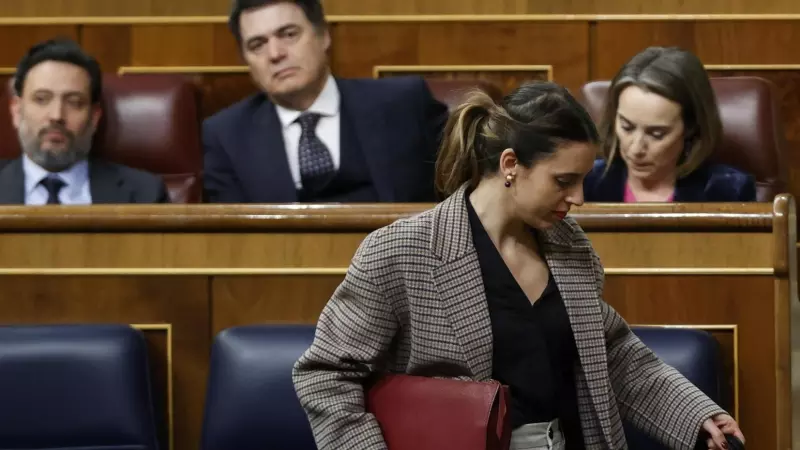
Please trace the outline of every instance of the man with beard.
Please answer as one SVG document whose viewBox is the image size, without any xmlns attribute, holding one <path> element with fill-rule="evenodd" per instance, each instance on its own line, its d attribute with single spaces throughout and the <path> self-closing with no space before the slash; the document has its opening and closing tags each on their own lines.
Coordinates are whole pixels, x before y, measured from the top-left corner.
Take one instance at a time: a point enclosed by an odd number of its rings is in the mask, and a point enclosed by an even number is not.
<svg viewBox="0 0 800 450">
<path fill-rule="evenodd" d="M 33 205 L 54 204 L 75 204 L 168 203 L 169 199 L 165 185 L 158 176 L 139 170 L 90 157 L 92 139 L 102 113 L 100 102 L 102 91 L 101 70 L 96 60 L 81 49 L 75 42 L 67 40 L 51 40 L 33 46 L 18 64 L 14 80 L 14 93 L 10 106 L 13 123 L 16 129 L 23 154 L 20 158 L 4 162 L 0 170 L 0 203 Z"/>
</svg>

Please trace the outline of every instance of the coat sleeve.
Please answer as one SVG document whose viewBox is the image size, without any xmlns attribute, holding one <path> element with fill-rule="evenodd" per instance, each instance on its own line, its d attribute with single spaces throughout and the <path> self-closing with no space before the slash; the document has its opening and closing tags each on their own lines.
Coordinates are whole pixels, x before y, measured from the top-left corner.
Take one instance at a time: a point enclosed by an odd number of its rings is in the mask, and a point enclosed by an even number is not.
<svg viewBox="0 0 800 450">
<path fill-rule="evenodd" d="M 204 172 L 203 176 L 205 201 L 209 203 L 249 203 L 237 176 L 232 163 L 219 137 L 218 128 L 221 124 L 210 119 L 206 119 L 202 125 L 202 143 L 204 155 Z"/>
<path fill-rule="evenodd" d="M 756 182 L 753 176 L 747 174 L 744 178 L 740 188 L 738 191 L 737 200 L 744 202 L 753 202 L 757 201 Z"/>
<path fill-rule="evenodd" d="M 365 412 L 363 382 L 389 353 L 391 343 L 398 329 L 396 316 L 383 292 L 374 280 L 365 260 L 372 247 L 374 234 L 367 237 L 358 250 L 343 281 L 324 308 L 318 322 L 314 342 L 296 363 L 293 372 L 293 380 L 298 397 L 308 416 L 317 445 L 320 450 L 335 449 L 385 449 L 386 445 L 378 424 L 373 415 Z"/>
<path fill-rule="evenodd" d="M 610 379 L 622 418 L 672 449 L 693 449 L 698 439 L 703 422 L 714 415 L 726 412 L 676 370 L 664 363 L 647 347 L 636 336 L 622 317 L 610 306 L 601 299 L 601 304 L 607 348 Z M 593 255 L 598 288 L 602 297 L 604 273 L 598 257 Z"/>
</svg>

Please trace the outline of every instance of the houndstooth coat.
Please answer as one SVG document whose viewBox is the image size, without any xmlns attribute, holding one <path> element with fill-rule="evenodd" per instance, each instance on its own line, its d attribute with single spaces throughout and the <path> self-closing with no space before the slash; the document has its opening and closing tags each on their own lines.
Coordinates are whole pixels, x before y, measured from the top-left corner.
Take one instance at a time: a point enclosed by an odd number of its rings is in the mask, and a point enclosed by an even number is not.
<svg viewBox="0 0 800 450">
<path fill-rule="evenodd" d="M 459 377 L 488 381 L 492 374 L 492 341 L 491 326 L 479 262 L 472 240 L 465 202 L 464 187 L 435 208 L 373 232 L 360 244 L 345 278 L 321 313 L 313 344 L 294 365 L 293 378 L 298 397 L 309 418 L 319 449 L 386 449 L 386 445 L 374 416 L 365 412 L 362 382 L 370 373 L 386 371 L 416 375 Z M 574 333 L 579 355 L 576 374 L 580 418 L 587 449 L 627 449 L 621 418 L 625 418 L 672 449 L 693 449 L 704 420 L 724 411 L 675 370 L 662 362 L 633 334 L 624 320 L 601 299 L 604 276 L 602 266 L 587 237 L 573 219 L 568 217 L 542 234 L 542 249 L 563 298 Z"/>
</svg>

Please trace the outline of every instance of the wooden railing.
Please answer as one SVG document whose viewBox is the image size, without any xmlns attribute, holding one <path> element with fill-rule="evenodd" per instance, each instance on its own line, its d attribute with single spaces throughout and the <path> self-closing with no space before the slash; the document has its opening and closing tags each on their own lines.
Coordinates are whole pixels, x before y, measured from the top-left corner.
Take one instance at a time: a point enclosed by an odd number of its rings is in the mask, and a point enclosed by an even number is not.
<svg viewBox="0 0 800 450">
<path fill-rule="evenodd" d="M 397 219 L 421 212 L 427 205 L 297 206 L 207 205 L 0 207 L 0 323 L 57 323 L 110 322 L 134 324 L 143 330 L 149 342 L 159 410 L 164 413 L 162 440 L 180 450 L 195 450 L 199 445 L 210 346 L 214 334 L 230 326 L 259 323 L 313 323 L 346 271 L 353 253 L 366 234 Z M 720 342 L 726 365 L 730 409 L 738 418 L 752 448 L 790 448 L 792 419 L 798 412 L 792 400 L 791 372 L 799 369 L 793 355 L 798 314 L 796 240 L 794 202 L 789 196 L 781 196 L 772 204 L 587 205 L 572 212 L 589 235 L 604 264 L 607 276 L 605 297 L 631 324 L 692 327 L 708 330 Z"/>
</svg>

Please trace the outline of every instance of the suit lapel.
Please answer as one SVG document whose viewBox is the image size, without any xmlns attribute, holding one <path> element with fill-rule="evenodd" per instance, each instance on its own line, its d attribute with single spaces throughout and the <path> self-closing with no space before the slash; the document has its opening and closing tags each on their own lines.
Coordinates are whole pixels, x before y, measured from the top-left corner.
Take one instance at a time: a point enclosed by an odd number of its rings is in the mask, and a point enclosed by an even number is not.
<svg viewBox="0 0 800 450">
<path fill-rule="evenodd" d="M 676 181 L 675 195 L 673 201 L 676 202 L 700 202 L 705 200 L 705 190 L 707 181 L 709 177 L 708 171 L 706 166 L 702 166 L 697 169 L 685 177 Z"/>
<path fill-rule="evenodd" d="M 627 170 L 624 163 L 618 158 L 612 164 L 607 173 L 601 175 L 601 180 L 596 187 L 597 191 L 594 196 L 604 202 L 622 202 L 624 199 L 625 187 L 627 180 Z"/>
<path fill-rule="evenodd" d="M 24 175 L 21 158 L 18 158 L 6 164 L 0 171 L 0 204 L 14 204 L 21 205 L 25 203 L 24 182 Z"/>
<path fill-rule="evenodd" d="M 611 401 L 609 394 L 611 388 L 609 381 L 605 334 L 595 276 L 592 250 L 588 239 L 575 239 L 575 230 L 570 219 L 558 223 L 554 227 L 542 234 L 544 243 L 544 254 L 564 302 L 572 326 L 581 366 L 585 375 L 587 385 L 604 437 L 609 445 L 613 443 L 612 428 L 612 420 L 608 406 Z"/>
<path fill-rule="evenodd" d="M 465 189 L 463 187 L 436 208 L 434 214 L 431 242 L 431 250 L 440 260 L 440 264 L 433 271 L 434 283 L 458 342 L 458 348 L 462 350 L 464 361 L 474 377 L 480 380 L 490 379 L 492 372 L 492 341 L 491 325 L 478 257 L 473 245 L 465 202 Z"/>
<path fill-rule="evenodd" d="M 248 179 L 244 184 L 255 188 L 250 196 L 256 203 L 290 203 L 297 202 L 297 191 L 287 159 L 282 127 L 274 106 L 271 102 L 265 101 L 259 108 L 253 118 L 253 123 L 245 146 L 242 150 L 243 155 L 240 160 L 245 166 L 240 169 Z"/>
<path fill-rule="evenodd" d="M 342 141 L 340 143 L 343 154 L 346 146 L 359 145 L 368 167 L 373 185 L 378 194 L 379 202 L 395 202 L 397 197 L 392 175 L 395 172 L 391 166 L 391 160 L 386 155 L 393 153 L 385 147 L 392 145 L 395 141 L 392 136 L 394 128 L 390 126 L 383 108 L 370 97 L 360 93 L 354 84 L 358 80 L 348 80 L 336 79 L 341 99 L 341 119 L 342 137 L 349 136 L 350 133 L 345 133 L 345 127 L 353 127 L 358 143 Z"/>
<path fill-rule="evenodd" d="M 124 180 L 114 166 L 98 160 L 89 160 L 89 175 L 90 191 L 92 199 L 92 204 L 127 204 L 132 202 L 132 193 L 126 186 Z"/>
</svg>

